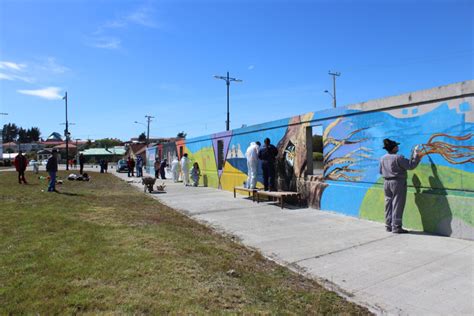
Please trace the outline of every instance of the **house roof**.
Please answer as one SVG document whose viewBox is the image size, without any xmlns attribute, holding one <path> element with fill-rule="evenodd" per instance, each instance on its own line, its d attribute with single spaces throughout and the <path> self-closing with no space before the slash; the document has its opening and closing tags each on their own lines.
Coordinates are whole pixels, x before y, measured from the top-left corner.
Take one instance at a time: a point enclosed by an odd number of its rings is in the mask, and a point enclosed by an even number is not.
<svg viewBox="0 0 474 316">
<path fill-rule="evenodd" d="M 140 153 L 144 151 L 146 148 L 146 144 L 136 143 L 131 143 L 133 144 L 129 144 L 129 149 L 131 154 L 135 155 Z"/>
<path fill-rule="evenodd" d="M 56 146 L 55 146 L 52 148 L 59 149 L 64 149 L 66 148 L 66 144 L 65 143 L 61 143 L 63 144 L 60 144 Z M 68 147 L 72 149 L 76 149 L 76 146 L 74 144 L 70 143 L 69 142 Z"/>
<path fill-rule="evenodd" d="M 51 133 L 48 137 L 46 141 L 48 142 L 49 141 L 62 141 L 61 135 L 59 133 L 55 132 Z"/>
</svg>

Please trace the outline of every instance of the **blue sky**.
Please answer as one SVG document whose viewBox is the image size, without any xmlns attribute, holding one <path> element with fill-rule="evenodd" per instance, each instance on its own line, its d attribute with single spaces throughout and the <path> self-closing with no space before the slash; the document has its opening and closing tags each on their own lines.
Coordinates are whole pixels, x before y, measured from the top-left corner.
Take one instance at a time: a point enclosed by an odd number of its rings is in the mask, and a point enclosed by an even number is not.
<svg viewBox="0 0 474 316">
<path fill-rule="evenodd" d="M 231 85 L 231 128 L 255 124 L 330 107 L 332 99 L 322 91 L 332 89 L 332 82 L 327 70 L 341 71 L 337 90 L 338 106 L 466 80 L 473 79 L 474 29 L 474 1 L 199 1 L 96 1 L 0 0 L 0 112 L 10 113 L 0 119 L 26 127 L 39 126 L 44 138 L 54 131 L 62 132 L 64 119 L 64 104 L 60 97 L 68 90 L 72 138 L 89 138 L 118 137 L 125 140 L 136 136 L 146 129 L 133 121 L 145 122 L 144 114 L 157 117 L 151 125 L 151 136 L 174 136 L 183 129 L 191 137 L 224 131 L 226 115 L 226 82 L 212 78 L 227 71 L 244 82 Z"/>
</svg>

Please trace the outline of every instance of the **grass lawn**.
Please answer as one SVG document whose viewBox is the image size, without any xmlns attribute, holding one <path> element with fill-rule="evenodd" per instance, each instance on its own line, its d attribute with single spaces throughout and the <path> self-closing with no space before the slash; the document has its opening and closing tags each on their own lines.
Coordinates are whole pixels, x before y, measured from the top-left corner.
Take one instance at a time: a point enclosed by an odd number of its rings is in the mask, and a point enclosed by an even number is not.
<svg viewBox="0 0 474 316">
<path fill-rule="evenodd" d="M 334 293 L 324 289 L 314 281 L 306 279 L 264 258 L 257 252 L 248 249 L 148 197 L 111 175 L 92 173 L 92 182 L 66 181 L 57 187 L 63 194 L 42 192 L 48 183 L 29 172 L 25 175 L 31 184 L 19 186 L 15 172 L 0 172 L 0 314 L 57 314 L 83 312 L 90 313 L 143 313 L 150 314 L 173 313 L 213 313 L 225 311 L 249 313 L 334 314 L 368 314 L 367 310 L 345 300 Z M 233 268 L 237 273 L 229 275 L 225 272 Z"/>
</svg>

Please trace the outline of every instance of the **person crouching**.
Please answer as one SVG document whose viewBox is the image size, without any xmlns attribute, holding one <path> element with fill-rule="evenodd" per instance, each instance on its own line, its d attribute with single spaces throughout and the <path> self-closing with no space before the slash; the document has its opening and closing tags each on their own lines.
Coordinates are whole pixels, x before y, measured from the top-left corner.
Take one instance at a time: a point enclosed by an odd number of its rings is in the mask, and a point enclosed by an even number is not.
<svg viewBox="0 0 474 316">
<path fill-rule="evenodd" d="M 200 175 L 201 175 L 199 166 L 197 162 L 195 162 L 191 171 L 191 177 L 193 181 L 193 186 L 196 187 L 200 184 L 199 183 Z"/>
</svg>

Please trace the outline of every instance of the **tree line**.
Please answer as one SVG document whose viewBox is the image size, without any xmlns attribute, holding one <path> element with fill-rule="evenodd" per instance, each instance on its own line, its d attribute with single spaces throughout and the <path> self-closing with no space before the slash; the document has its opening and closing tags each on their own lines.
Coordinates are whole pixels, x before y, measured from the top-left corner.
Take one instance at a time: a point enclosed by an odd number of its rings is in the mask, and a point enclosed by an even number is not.
<svg viewBox="0 0 474 316">
<path fill-rule="evenodd" d="M 22 143 L 27 143 L 40 141 L 41 133 L 39 127 L 32 127 L 27 129 L 18 126 L 14 123 L 3 124 L 2 135 L 2 139 L 4 143 L 18 141 Z"/>
</svg>

